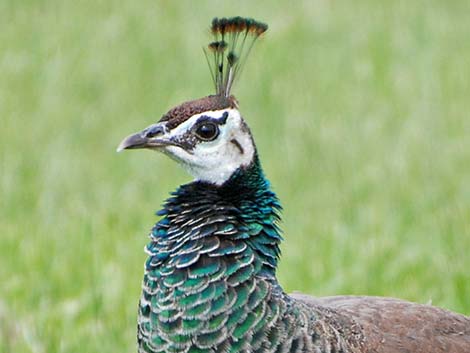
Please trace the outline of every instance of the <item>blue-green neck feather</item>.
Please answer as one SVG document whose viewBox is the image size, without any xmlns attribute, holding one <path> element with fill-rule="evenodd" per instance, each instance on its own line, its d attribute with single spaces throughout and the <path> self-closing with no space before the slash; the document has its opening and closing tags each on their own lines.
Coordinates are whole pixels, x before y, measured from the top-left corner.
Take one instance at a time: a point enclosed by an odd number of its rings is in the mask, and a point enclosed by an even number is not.
<svg viewBox="0 0 470 353">
<path fill-rule="evenodd" d="M 151 236 L 153 240 L 148 247 L 152 255 L 147 262 L 147 269 L 157 262 L 163 262 L 169 258 L 178 258 L 180 266 L 186 262 L 191 262 L 198 252 L 188 252 L 186 248 L 191 246 L 192 241 L 203 242 L 205 238 L 210 244 L 215 233 L 221 241 L 230 241 L 230 245 L 224 251 L 228 254 L 245 244 L 253 250 L 254 254 L 262 264 L 259 273 L 274 278 L 278 260 L 280 255 L 279 244 L 282 239 L 277 223 L 279 222 L 281 206 L 262 170 L 257 156 L 249 167 L 238 169 L 227 182 L 220 186 L 198 181 L 180 186 L 165 203 L 163 209 L 156 213 L 164 218 L 156 224 L 152 231 Z M 178 227 L 179 232 L 187 231 L 182 237 L 174 239 L 179 245 L 185 242 L 186 246 L 169 246 L 171 242 L 164 241 L 169 238 L 168 230 L 172 224 Z"/>
<path fill-rule="evenodd" d="M 260 338 L 266 336 L 276 320 L 280 320 L 286 309 L 285 296 L 275 277 L 281 238 L 278 227 L 280 205 L 261 169 L 259 162 L 257 157 L 249 167 L 239 169 L 222 187 L 198 181 L 184 185 L 175 191 L 158 214 L 163 217 L 154 227 L 150 235 L 151 240 L 146 249 L 149 255 L 146 263 L 142 294 L 139 309 L 139 324 L 138 328 L 139 352 L 182 352 L 197 353 L 217 351 L 238 352 L 265 344 Z M 271 339 L 273 347 L 279 344 L 282 336 L 272 332 L 275 336 Z"/>
</svg>

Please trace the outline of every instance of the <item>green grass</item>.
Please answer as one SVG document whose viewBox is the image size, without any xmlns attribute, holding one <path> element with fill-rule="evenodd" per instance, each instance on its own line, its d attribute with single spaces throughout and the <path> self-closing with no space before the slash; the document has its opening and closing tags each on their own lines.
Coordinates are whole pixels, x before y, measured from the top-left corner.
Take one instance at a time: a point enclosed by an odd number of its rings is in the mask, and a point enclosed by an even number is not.
<svg viewBox="0 0 470 353">
<path fill-rule="evenodd" d="M 395 296 L 423 303 L 431 300 L 434 304 L 470 315 L 470 26 L 470 5 L 464 1 L 319 1 L 273 2 L 159 1 L 26 1 L 1 0 L 0 10 L 0 352 L 135 352 L 136 309 L 143 269 L 145 236 L 156 219 L 153 213 L 172 189 L 190 178 L 167 158 L 146 151 L 116 154 L 115 148 L 123 136 L 149 125 L 175 104 L 213 91 L 201 47 L 208 39 L 206 28 L 213 16 L 238 15 L 252 16 L 270 24 L 269 32 L 253 53 L 235 90 L 243 112 L 255 135 L 264 168 L 283 203 L 285 240 L 279 277 L 286 291 L 298 290 L 317 295 L 358 294 Z"/>
</svg>

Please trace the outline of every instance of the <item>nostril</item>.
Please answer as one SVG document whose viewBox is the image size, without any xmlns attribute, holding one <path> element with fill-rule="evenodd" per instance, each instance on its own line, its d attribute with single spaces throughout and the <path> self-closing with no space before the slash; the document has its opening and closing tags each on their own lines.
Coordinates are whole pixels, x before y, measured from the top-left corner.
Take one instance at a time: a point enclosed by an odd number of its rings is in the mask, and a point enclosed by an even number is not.
<svg viewBox="0 0 470 353">
<path fill-rule="evenodd" d="M 145 137 L 148 138 L 152 138 L 158 135 L 158 132 L 152 131 L 148 131 L 145 133 Z"/>
<path fill-rule="evenodd" d="M 164 134 L 165 130 L 163 126 L 158 124 L 154 125 L 153 125 L 144 130 L 143 135 L 147 138 L 152 138 L 156 136 Z"/>
</svg>

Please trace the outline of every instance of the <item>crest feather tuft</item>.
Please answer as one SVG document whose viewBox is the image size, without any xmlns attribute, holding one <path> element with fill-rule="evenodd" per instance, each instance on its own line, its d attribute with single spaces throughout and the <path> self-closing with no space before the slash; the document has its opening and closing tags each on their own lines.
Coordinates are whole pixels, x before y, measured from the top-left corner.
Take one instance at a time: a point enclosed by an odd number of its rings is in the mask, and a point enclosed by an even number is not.
<svg viewBox="0 0 470 353">
<path fill-rule="evenodd" d="M 240 74 L 244 64 L 255 42 L 269 27 L 265 24 L 250 18 L 236 17 L 228 18 L 214 18 L 211 27 L 211 32 L 215 40 L 208 45 L 208 51 L 204 47 L 204 51 L 215 87 L 217 95 L 229 97 L 231 89 L 235 80 Z"/>
</svg>

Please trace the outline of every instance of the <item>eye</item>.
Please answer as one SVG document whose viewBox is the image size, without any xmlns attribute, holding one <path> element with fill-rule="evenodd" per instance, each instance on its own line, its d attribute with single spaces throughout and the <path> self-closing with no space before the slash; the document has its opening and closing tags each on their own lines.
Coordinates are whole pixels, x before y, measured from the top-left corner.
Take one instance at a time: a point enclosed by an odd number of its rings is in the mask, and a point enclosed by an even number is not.
<svg viewBox="0 0 470 353">
<path fill-rule="evenodd" d="M 195 129 L 195 134 L 201 139 L 206 141 L 210 141 L 215 139 L 218 135 L 219 133 L 219 129 L 217 125 L 213 123 L 209 122 L 205 122 L 201 124 Z"/>
</svg>

